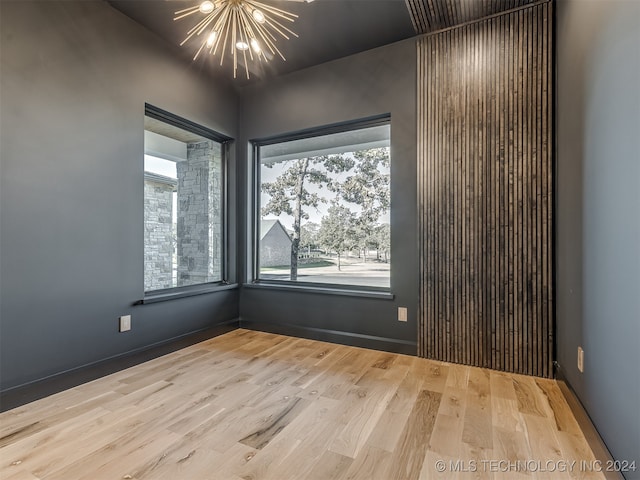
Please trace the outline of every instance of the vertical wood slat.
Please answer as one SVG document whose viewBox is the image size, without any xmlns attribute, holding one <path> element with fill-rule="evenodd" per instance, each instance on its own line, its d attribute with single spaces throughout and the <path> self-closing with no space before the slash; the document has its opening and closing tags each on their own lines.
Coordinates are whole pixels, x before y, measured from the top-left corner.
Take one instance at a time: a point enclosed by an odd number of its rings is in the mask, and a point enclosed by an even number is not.
<svg viewBox="0 0 640 480">
<path fill-rule="evenodd" d="M 495 1 L 482 2 L 479 0 L 404 0 L 411 17 L 415 31 L 419 34 L 433 32 L 440 29 L 451 27 L 514 8 L 524 6 L 540 0 L 529 0 Z"/>
<path fill-rule="evenodd" d="M 546 377 L 552 376 L 553 335 L 552 242 L 553 185 L 551 155 L 551 66 L 550 62 L 552 3 L 537 3 L 526 8 L 423 37 L 418 42 L 418 169 L 421 284 L 420 289 L 419 356 Z M 463 15 L 464 8 L 457 7 L 449 12 Z"/>
</svg>

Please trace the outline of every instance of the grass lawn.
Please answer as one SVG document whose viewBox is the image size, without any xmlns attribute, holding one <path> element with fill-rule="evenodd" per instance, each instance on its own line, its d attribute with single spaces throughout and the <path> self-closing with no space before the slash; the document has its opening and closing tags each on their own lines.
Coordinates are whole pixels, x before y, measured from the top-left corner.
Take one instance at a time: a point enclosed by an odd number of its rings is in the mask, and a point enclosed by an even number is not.
<svg viewBox="0 0 640 480">
<path fill-rule="evenodd" d="M 313 268 L 332 266 L 336 265 L 336 263 L 329 260 L 319 259 L 311 263 L 298 263 L 298 269 Z M 285 270 L 289 272 L 290 268 L 289 264 L 284 266 L 262 267 L 259 269 L 264 272 Z"/>
</svg>

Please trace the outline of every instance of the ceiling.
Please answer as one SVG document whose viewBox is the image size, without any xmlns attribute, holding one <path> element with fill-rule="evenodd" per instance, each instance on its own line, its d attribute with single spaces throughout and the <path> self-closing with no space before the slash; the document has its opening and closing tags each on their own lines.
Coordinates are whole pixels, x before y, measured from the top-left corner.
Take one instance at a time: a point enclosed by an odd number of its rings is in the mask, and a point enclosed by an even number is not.
<svg viewBox="0 0 640 480">
<path fill-rule="evenodd" d="M 405 0 L 315 0 L 310 3 L 293 0 L 262 0 L 270 5 L 287 10 L 299 16 L 290 28 L 300 36 L 289 40 L 279 39 L 277 44 L 287 61 L 276 58 L 269 62 L 250 63 L 250 81 L 245 78 L 244 67 L 238 69 L 237 83 L 241 85 L 261 79 L 280 75 L 412 37 L 416 34 Z M 107 0 L 112 6 L 173 45 L 178 46 L 194 23 L 193 16 L 176 21 L 172 20 L 175 11 L 199 4 L 198 0 Z M 202 55 L 195 61 L 216 77 L 233 78 L 232 57 L 225 57 L 223 67 L 219 66 L 220 56 Z M 191 61 L 197 49 L 197 41 L 178 48 Z"/>
<path fill-rule="evenodd" d="M 283 61 L 278 57 L 269 62 L 249 62 L 250 80 L 245 79 L 244 66 L 238 68 L 238 78 L 233 81 L 235 85 L 241 86 L 258 80 L 288 73 L 412 37 L 475 20 L 504 11 L 534 3 L 541 0 L 308 0 L 260 0 L 275 7 L 289 11 L 299 16 L 290 28 L 300 36 L 289 40 L 279 39 L 277 44 L 287 61 Z M 179 47 L 187 32 L 198 20 L 191 17 L 173 21 L 175 11 L 200 4 L 200 0 L 106 0 L 115 8 L 175 46 L 183 57 L 191 61 L 199 45 L 197 40 Z M 233 79 L 232 59 L 230 55 L 225 56 L 223 66 L 219 65 L 220 57 L 203 54 L 195 61 L 198 67 L 219 78 L 227 80 Z"/>
</svg>

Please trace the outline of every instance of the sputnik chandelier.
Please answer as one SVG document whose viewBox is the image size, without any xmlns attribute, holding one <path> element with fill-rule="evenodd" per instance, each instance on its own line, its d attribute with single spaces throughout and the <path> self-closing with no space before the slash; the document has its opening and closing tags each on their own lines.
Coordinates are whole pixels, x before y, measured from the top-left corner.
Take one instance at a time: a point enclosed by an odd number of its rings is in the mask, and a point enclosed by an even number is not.
<svg viewBox="0 0 640 480">
<path fill-rule="evenodd" d="M 289 39 L 289 35 L 297 37 L 295 33 L 284 25 L 281 21 L 294 22 L 297 15 L 254 0 L 206 0 L 195 6 L 175 12 L 175 21 L 195 14 L 201 16 L 199 22 L 188 31 L 186 37 L 179 45 L 183 45 L 195 36 L 199 36 L 203 39 L 195 55 L 194 60 L 205 50 L 214 55 L 220 53 L 220 65 L 222 65 L 226 49 L 233 57 L 234 79 L 237 75 L 239 55 L 243 60 L 247 77 L 249 78 L 248 60 L 269 61 L 269 57 L 279 55 L 284 61 L 285 58 L 276 45 L 278 36 Z"/>
</svg>

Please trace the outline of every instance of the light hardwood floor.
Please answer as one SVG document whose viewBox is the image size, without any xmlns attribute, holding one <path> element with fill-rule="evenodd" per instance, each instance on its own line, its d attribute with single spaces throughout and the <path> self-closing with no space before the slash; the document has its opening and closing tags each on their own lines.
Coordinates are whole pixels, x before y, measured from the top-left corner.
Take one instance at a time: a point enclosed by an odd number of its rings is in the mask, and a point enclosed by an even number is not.
<svg viewBox="0 0 640 480">
<path fill-rule="evenodd" d="M 0 414 L 0 479 L 29 479 L 187 479 L 280 479 L 473 479 L 477 478 L 532 479 L 605 478 L 599 473 L 585 472 L 581 463 L 595 460 L 555 381 L 375 351 L 240 329 L 145 363 Z"/>
</svg>

